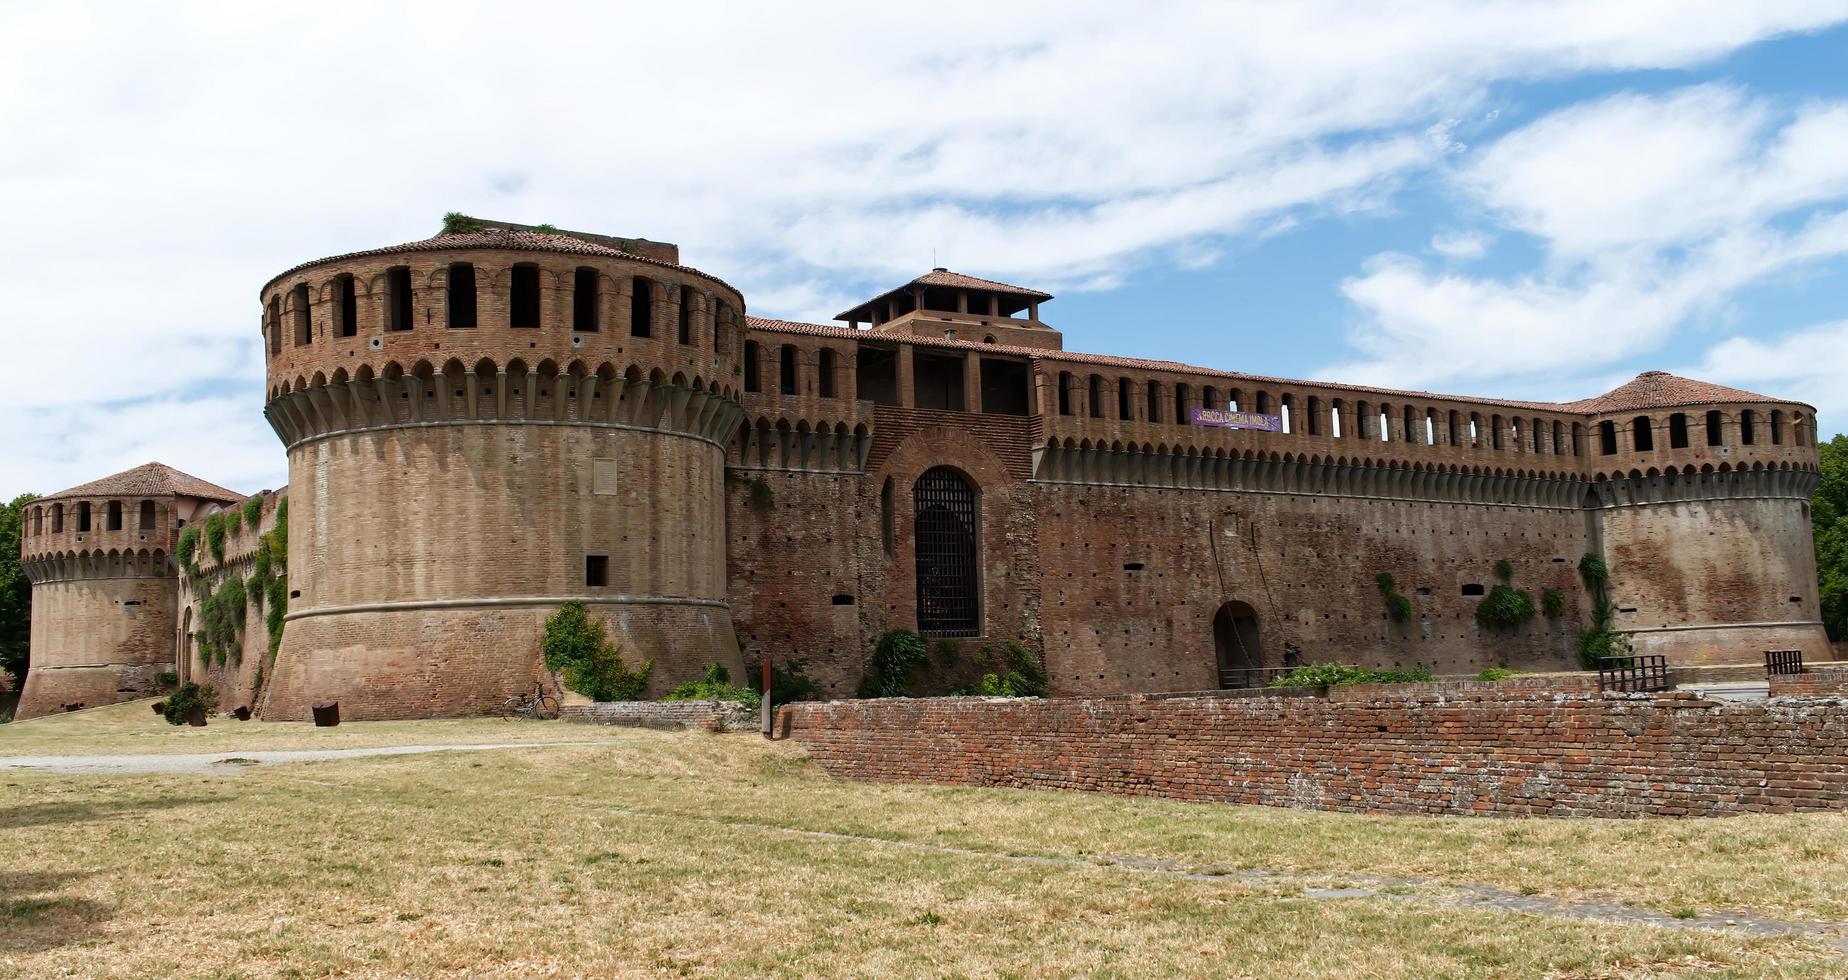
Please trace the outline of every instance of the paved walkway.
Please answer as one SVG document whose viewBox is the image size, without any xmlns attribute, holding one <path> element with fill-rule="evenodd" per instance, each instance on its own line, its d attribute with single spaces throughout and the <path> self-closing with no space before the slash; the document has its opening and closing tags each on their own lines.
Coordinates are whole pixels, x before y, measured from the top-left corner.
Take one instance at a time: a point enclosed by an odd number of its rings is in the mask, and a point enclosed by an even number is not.
<svg viewBox="0 0 1848 980">
<path fill-rule="evenodd" d="M 233 751 L 193 754 L 149 754 L 70 756 L 24 756 L 0 757 L 0 769 L 31 769 L 65 773 L 172 773 L 234 776 L 259 765 L 379 756 L 405 755 L 449 751 L 474 751 L 568 745 L 609 745 L 610 739 L 591 741 L 500 743 L 429 744 L 361 748 L 316 750 Z"/>
</svg>

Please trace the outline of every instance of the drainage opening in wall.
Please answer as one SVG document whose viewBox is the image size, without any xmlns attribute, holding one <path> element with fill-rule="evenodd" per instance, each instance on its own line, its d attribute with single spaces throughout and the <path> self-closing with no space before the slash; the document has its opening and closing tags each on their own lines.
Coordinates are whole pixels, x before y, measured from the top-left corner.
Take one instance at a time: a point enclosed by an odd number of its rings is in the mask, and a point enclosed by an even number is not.
<svg viewBox="0 0 1848 980">
<path fill-rule="evenodd" d="M 1139 572 L 1145 569 L 1145 565 L 1141 562 L 1132 562 L 1122 565 L 1125 572 Z"/>
<path fill-rule="evenodd" d="M 1461 590 L 1461 595 L 1466 596 L 1482 596 L 1486 594 L 1484 586 L 1479 583 L 1471 583 L 1462 585 Z"/>
<path fill-rule="evenodd" d="M 832 597 L 832 604 L 838 606 L 850 606 L 855 604 L 855 597 L 849 594 L 837 594 Z"/>
</svg>

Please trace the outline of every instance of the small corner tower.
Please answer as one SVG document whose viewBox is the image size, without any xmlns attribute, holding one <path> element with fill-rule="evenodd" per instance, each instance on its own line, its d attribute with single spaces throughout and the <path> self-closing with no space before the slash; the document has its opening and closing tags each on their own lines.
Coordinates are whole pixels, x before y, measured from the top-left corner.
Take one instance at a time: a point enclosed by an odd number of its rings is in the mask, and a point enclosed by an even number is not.
<svg viewBox="0 0 1848 980">
<path fill-rule="evenodd" d="M 158 674 L 174 668 L 178 579 L 171 557 L 178 532 L 203 507 L 240 500 L 240 495 L 159 463 L 149 464 L 32 501 L 25 510 L 21 539 L 22 565 L 33 586 L 29 669 L 17 711 L 22 719 L 84 707 L 96 707 L 158 693 Z"/>
<path fill-rule="evenodd" d="M 873 331 L 1051 350 L 1063 350 L 1062 335 L 1039 320 L 1040 303 L 1053 299 L 1050 293 L 961 274 L 940 267 L 835 316 L 857 330 L 862 322 L 870 324 Z"/>
</svg>

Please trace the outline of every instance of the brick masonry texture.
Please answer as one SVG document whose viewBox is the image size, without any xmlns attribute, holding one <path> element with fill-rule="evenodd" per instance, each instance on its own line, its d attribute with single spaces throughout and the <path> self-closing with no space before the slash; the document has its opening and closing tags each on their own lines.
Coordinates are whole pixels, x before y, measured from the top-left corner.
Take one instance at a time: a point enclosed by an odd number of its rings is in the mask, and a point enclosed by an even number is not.
<svg viewBox="0 0 1848 980">
<path fill-rule="evenodd" d="M 758 713 L 737 702 L 701 701 L 639 702 L 612 702 L 570 705 L 561 709 L 561 718 L 569 722 L 655 728 L 683 728 L 717 732 L 756 730 L 760 723 Z"/>
<path fill-rule="evenodd" d="M 919 479 L 944 467 L 973 492 L 973 583 L 979 635 L 955 637 L 920 689 L 945 690 L 980 678 L 982 649 L 1018 641 L 1041 656 L 1058 696 L 1199 690 L 1236 684 L 1241 670 L 1330 662 L 1473 673 L 1488 665 L 1551 671 L 1575 666 L 1574 641 L 1593 609 L 1574 569 L 1586 553 L 1608 559 L 1617 629 L 1675 665 L 1758 664 L 1765 649 L 1801 649 L 1812 662 L 1826 659 L 1806 501 L 1818 473 L 1811 407 L 1651 371 L 1599 397 L 1551 405 L 1284 379 L 1062 349 L 1063 335 L 1043 321 L 1045 294 L 940 270 L 853 308 L 871 330 L 753 318 L 726 282 L 679 264 L 676 245 L 488 223 L 479 231 L 309 261 L 264 283 L 259 297 L 269 422 L 288 453 L 291 512 L 287 628 L 273 664 L 264 657 L 263 609 L 247 609 L 243 658 L 205 665 L 191 643 L 204 596 L 228 570 L 247 575 L 254 535 L 233 536 L 225 562 L 192 583 L 170 558 L 176 529 L 210 512 L 215 485 L 152 464 L 35 502 L 21 550 L 35 585 L 34 666 L 21 714 L 143 691 L 148 668 L 165 664 L 270 718 L 304 718 L 314 700 L 339 699 L 348 718 L 464 715 L 488 711 L 542 679 L 539 624 L 565 600 L 585 600 L 632 661 L 653 660 L 652 696 L 719 663 L 738 677 L 749 660 L 802 661 L 826 695 L 851 695 L 880 634 L 920 624 Z M 1473 613 L 1504 559 L 1518 588 L 1564 592 L 1564 611 L 1505 632 L 1480 629 Z M 78 530 L 72 516 L 158 490 L 150 530 Z M 1278 430 L 1190 425 L 1190 410 L 1234 408 L 1277 418 Z M 124 563 L 163 583 L 134 607 L 109 582 Z M 1374 581 L 1390 572 L 1414 613 L 1394 623 Z"/>
<path fill-rule="evenodd" d="M 1794 696 L 1816 697 L 1821 696 L 1848 697 L 1848 666 L 1810 666 L 1804 673 L 1787 675 L 1773 675 L 1770 679 L 1770 692 L 1773 697 Z"/>
<path fill-rule="evenodd" d="M 1326 697 L 1138 696 L 1053 700 L 903 699 L 787 705 L 779 711 L 778 732 L 803 744 L 824 771 L 839 777 L 884 781 L 1089 791 L 1119 795 L 1341 811 L 1436 815 L 1626 817 L 1711 816 L 1843 809 L 1848 803 L 1848 699 L 1786 698 L 1757 703 L 1710 703 L 1690 695 L 1603 695 L 1550 678 L 1530 684 L 1460 683 L 1336 688 Z"/>
</svg>

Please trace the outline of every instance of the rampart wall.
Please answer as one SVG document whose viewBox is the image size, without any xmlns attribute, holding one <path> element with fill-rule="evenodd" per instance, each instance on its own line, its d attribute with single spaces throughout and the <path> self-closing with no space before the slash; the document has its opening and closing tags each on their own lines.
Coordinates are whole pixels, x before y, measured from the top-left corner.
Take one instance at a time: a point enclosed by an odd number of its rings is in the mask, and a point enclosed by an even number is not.
<svg viewBox="0 0 1848 980">
<path fill-rule="evenodd" d="M 1690 695 L 1604 695 L 1544 677 L 1527 682 L 1338 687 L 1325 696 L 1140 696 L 1054 700 L 907 699 L 795 704 L 780 709 L 778 732 L 803 744 L 823 770 L 835 776 L 884 781 L 1091 791 L 1122 795 L 1344 811 L 1448 815 L 1591 817 L 1704 816 L 1842 809 L 1848 805 L 1848 699 L 1788 698 L 1756 703 L 1714 703 Z"/>
</svg>

